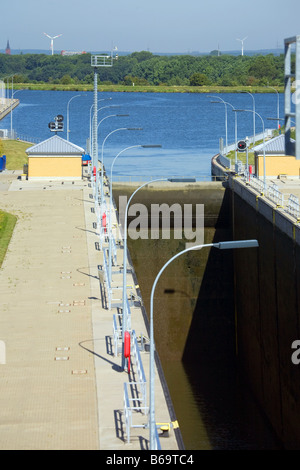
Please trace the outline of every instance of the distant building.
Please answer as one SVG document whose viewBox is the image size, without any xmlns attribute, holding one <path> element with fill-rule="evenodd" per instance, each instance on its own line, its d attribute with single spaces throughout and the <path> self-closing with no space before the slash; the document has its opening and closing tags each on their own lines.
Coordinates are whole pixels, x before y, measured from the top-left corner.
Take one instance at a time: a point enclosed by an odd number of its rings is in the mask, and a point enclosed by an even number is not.
<svg viewBox="0 0 300 470">
<path fill-rule="evenodd" d="M 5 52 L 7 55 L 11 55 L 11 51 L 9 43 L 9 41 L 8 39 L 6 48 Z"/>
<path fill-rule="evenodd" d="M 69 56 L 78 55 L 86 54 L 86 52 L 84 51 L 68 51 L 62 50 L 61 53 L 61 55 L 65 56 Z"/>
<path fill-rule="evenodd" d="M 81 179 L 82 173 L 82 156 L 84 153 L 84 149 L 56 135 L 55 135 L 50 138 L 31 147 L 26 150 L 28 157 L 28 179 L 55 180 L 59 179 L 70 180 L 77 180 Z"/>
</svg>

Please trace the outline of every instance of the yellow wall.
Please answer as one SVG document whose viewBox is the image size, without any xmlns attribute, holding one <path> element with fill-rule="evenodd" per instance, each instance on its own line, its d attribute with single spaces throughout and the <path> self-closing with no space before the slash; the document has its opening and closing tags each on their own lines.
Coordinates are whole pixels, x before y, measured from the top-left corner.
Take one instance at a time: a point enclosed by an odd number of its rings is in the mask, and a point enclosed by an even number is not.
<svg viewBox="0 0 300 470">
<path fill-rule="evenodd" d="M 294 156 L 274 155 L 266 155 L 265 159 L 266 163 L 266 176 L 276 176 L 283 174 L 290 176 L 300 176 L 300 160 L 297 160 Z M 258 177 L 264 177 L 264 172 L 263 155 L 259 155 L 256 159 L 256 172 Z"/>
<path fill-rule="evenodd" d="M 28 157 L 28 178 L 35 177 L 48 177 L 61 178 L 68 177 L 81 178 L 82 173 L 82 169 L 81 164 L 82 163 L 81 156 L 71 157 Z"/>
</svg>

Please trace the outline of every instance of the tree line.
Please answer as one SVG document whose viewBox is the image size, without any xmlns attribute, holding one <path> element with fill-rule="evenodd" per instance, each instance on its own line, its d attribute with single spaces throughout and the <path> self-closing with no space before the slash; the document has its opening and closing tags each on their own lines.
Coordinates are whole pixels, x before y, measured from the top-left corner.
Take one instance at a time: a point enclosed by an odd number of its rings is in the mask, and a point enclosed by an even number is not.
<svg viewBox="0 0 300 470">
<path fill-rule="evenodd" d="M 208 85 L 231 86 L 258 86 L 265 85 L 282 86 L 284 82 L 284 54 L 276 56 L 272 54 L 251 56 L 216 55 L 212 54 L 200 56 L 184 55 L 165 56 L 155 55 L 147 51 L 141 51 L 119 57 L 114 63 L 112 67 L 98 67 L 98 75 L 100 82 L 105 84 L 138 85 L 199 86 Z M 12 55 L 0 54 L 0 79 L 5 81 L 7 77 L 14 74 L 14 83 L 58 83 L 62 84 L 93 83 L 93 70 L 91 66 L 91 54 L 86 54 L 70 56 L 38 54 L 28 54 Z"/>
</svg>

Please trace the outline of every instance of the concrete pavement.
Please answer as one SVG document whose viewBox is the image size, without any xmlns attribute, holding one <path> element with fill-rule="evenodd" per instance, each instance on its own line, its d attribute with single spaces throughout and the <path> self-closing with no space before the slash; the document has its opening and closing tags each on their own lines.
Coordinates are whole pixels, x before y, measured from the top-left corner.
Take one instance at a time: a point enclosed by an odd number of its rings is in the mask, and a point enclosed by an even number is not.
<svg viewBox="0 0 300 470">
<path fill-rule="evenodd" d="M 148 448 L 149 430 L 141 427 L 131 428 L 130 439 L 128 444 L 124 416 L 123 391 L 124 383 L 134 381 L 137 375 L 136 364 L 132 361 L 131 375 L 121 370 L 121 355 L 114 356 L 113 339 L 113 314 L 118 312 L 118 308 L 108 309 L 104 301 L 106 286 L 99 282 L 99 272 L 103 267 L 103 253 L 99 248 L 99 238 L 92 189 L 88 180 L 70 182 L 42 182 L 20 181 L 18 172 L 6 172 L 0 174 L 0 208 L 17 215 L 18 219 L 0 274 L 0 339 L 6 347 L 6 364 L 0 364 L 1 396 L 0 431 L 0 450 L 142 450 Z M 156 421 L 171 424 L 169 436 L 159 439 L 163 450 L 177 450 L 179 433 L 169 398 L 164 392 L 165 383 L 160 381 L 158 372 L 155 381 L 156 393 Z M 140 305 L 132 308 L 132 327 L 138 335 L 147 334 L 145 321 Z M 149 353 L 142 350 L 141 355 L 149 390 Z M 147 424 L 147 417 L 138 411 L 133 413 L 133 424 Z M 134 276 L 129 274 L 127 280 L 128 292 L 136 289 Z M 122 264 L 123 251 L 121 246 L 118 251 L 118 263 Z M 115 282 L 120 285 L 120 275 L 116 273 Z"/>
</svg>

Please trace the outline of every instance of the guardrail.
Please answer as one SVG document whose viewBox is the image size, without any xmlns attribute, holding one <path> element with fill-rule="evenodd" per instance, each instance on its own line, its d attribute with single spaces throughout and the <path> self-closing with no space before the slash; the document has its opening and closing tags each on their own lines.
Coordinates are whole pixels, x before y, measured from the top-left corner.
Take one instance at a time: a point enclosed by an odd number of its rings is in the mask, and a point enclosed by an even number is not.
<svg viewBox="0 0 300 470">
<path fill-rule="evenodd" d="M 131 383 L 124 382 L 124 414 L 126 431 L 127 439 L 127 443 L 130 443 L 131 428 L 146 428 L 149 423 L 143 424 L 133 424 L 133 412 L 140 412 L 142 411 L 144 415 L 148 414 L 149 408 L 142 406 L 134 406 L 134 402 L 136 401 L 136 397 L 130 398 L 129 397 L 128 389 Z"/>
<path fill-rule="evenodd" d="M 275 183 L 271 183 L 273 184 L 267 186 L 267 194 L 270 199 L 274 202 L 276 203 L 277 207 L 284 207 L 284 194 L 279 191 L 279 187 Z"/>
<path fill-rule="evenodd" d="M 251 176 L 249 180 L 247 179 L 248 183 L 249 181 L 250 186 L 252 186 L 259 192 L 260 192 L 262 196 L 264 193 L 265 187 L 264 182 L 255 176 Z"/>
<path fill-rule="evenodd" d="M 286 203 L 285 195 L 279 190 L 279 186 L 277 184 L 273 183 L 269 185 L 267 184 L 265 185 L 263 181 L 255 176 L 244 174 L 244 181 L 245 181 L 256 190 L 263 196 L 265 195 L 266 197 L 276 204 L 276 206 L 281 208 L 288 213 L 297 219 L 297 222 L 300 222 L 300 207 L 299 198 L 291 194 L 290 194 Z"/>
<path fill-rule="evenodd" d="M 107 250 L 105 247 L 103 250 L 103 268 L 105 279 L 106 288 L 108 300 L 108 306 L 109 310 L 111 310 L 112 296 L 112 289 L 109 277 L 108 269 L 107 256 L 106 254 Z"/>
<path fill-rule="evenodd" d="M 120 343 L 122 347 L 122 329 L 120 320 L 122 315 L 118 315 L 114 314 L 113 317 L 113 331 L 114 351 L 114 356 L 117 357 L 118 353 L 121 352 Z"/>
<path fill-rule="evenodd" d="M 103 282 L 106 287 L 107 298 L 108 304 L 108 309 L 111 310 L 113 301 L 117 301 L 117 304 L 113 306 L 119 306 L 122 299 L 117 299 L 113 298 L 113 292 L 118 290 L 119 292 L 122 288 L 122 286 L 115 286 L 111 283 L 109 275 L 108 261 L 109 259 L 108 248 L 102 248 L 103 256 L 103 262 L 102 271 L 103 273 L 101 277 Z M 126 305 L 128 322 L 128 326 L 131 327 L 131 312 L 128 297 L 126 300 Z M 116 273 L 112 272 L 112 276 L 121 272 Z M 98 277 L 100 278 L 101 271 Z M 101 283 L 101 278 L 100 281 Z"/>
<path fill-rule="evenodd" d="M 231 167 L 231 160 L 227 157 L 221 154 L 220 154 L 218 158 L 219 163 L 222 165 L 226 168 L 230 169 Z"/>
<path fill-rule="evenodd" d="M 147 406 L 147 397 L 146 382 L 146 378 L 144 370 L 140 353 L 139 345 L 138 344 L 136 335 L 135 330 L 132 330 L 131 336 L 132 346 L 131 348 L 132 354 L 137 371 L 137 373 L 138 381 L 134 383 L 139 386 L 141 398 L 140 399 L 144 406 Z"/>
<path fill-rule="evenodd" d="M 299 201 L 298 197 L 295 196 L 291 194 L 289 197 L 288 202 L 286 208 L 287 212 L 291 214 L 293 216 L 298 220 L 299 220 L 300 214 L 300 208 Z"/>
<path fill-rule="evenodd" d="M 113 317 L 113 330 L 114 350 L 114 354 L 116 357 L 118 353 L 121 349 L 120 348 L 120 344 L 122 341 L 122 320 L 121 322 L 123 315 L 121 314 L 114 314 Z M 127 311 L 127 331 L 131 332 L 131 312 L 129 303 L 128 298 L 126 303 Z"/>
<path fill-rule="evenodd" d="M 116 241 L 112 232 L 111 230 L 111 233 L 109 235 L 111 238 L 111 245 L 112 251 L 111 255 L 112 259 L 112 263 L 115 265 L 117 265 L 117 246 Z"/>
<path fill-rule="evenodd" d="M 25 142 L 32 143 L 36 144 L 42 142 L 43 140 L 44 139 L 33 137 L 32 137 L 25 135 L 17 133 L 16 136 L 17 140 L 23 141 Z"/>
<path fill-rule="evenodd" d="M 146 379 L 139 346 L 136 335 L 135 330 L 131 330 L 131 356 L 134 365 L 132 373 L 136 374 L 137 380 L 124 383 L 124 412 L 127 441 L 129 444 L 130 438 L 131 428 L 135 428 L 140 427 L 144 428 L 148 426 L 148 424 L 133 424 L 133 412 L 140 413 L 144 415 L 148 415 L 149 409 L 147 405 L 147 396 Z M 118 324 L 116 315 L 114 315 L 113 325 L 114 325 L 115 356 L 118 351 L 118 347 L 121 336 L 122 336 L 120 323 L 118 326 Z M 157 433 L 157 449 L 161 449 L 159 440 L 158 433 Z M 129 398 L 129 389 L 131 391 L 131 395 Z"/>
</svg>

